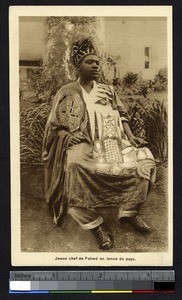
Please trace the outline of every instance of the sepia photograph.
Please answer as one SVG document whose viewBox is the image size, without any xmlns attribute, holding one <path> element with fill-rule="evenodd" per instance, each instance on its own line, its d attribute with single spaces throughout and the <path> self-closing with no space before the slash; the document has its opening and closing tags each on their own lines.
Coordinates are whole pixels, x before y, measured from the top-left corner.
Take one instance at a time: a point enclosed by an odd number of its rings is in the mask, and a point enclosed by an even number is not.
<svg viewBox="0 0 182 300">
<path fill-rule="evenodd" d="M 11 135 L 11 209 L 12 265 L 54 266 L 171 266 L 173 259 L 172 245 L 173 241 L 172 148 L 172 8 L 167 6 L 89 7 L 42 7 L 37 11 L 36 7 L 10 7 L 10 113 Z"/>
</svg>

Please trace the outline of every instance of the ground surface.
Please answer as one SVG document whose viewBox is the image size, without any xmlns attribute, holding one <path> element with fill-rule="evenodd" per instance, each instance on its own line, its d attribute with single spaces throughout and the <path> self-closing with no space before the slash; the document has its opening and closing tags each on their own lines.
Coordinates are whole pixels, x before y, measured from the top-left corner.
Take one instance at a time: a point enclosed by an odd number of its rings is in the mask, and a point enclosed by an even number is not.
<svg viewBox="0 0 182 300">
<path fill-rule="evenodd" d="M 33 252 L 95 252 L 100 251 L 94 237 L 91 232 L 83 231 L 75 221 L 68 215 L 61 227 L 55 227 L 50 217 L 44 198 L 44 174 L 42 166 L 22 166 L 21 185 L 21 231 L 22 251 Z M 116 208 L 102 211 L 102 215 L 112 231 L 114 239 L 114 246 L 109 252 L 163 252 L 167 251 L 168 240 L 167 239 L 168 232 L 167 223 L 168 212 L 167 193 L 167 169 L 166 164 L 159 164 L 157 170 L 157 179 L 156 184 L 152 189 L 148 197 L 148 201 L 143 206 L 140 212 L 142 218 L 148 225 L 152 227 L 152 233 L 147 236 L 137 232 L 128 224 L 124 224 L 122 228 L 116 218 L 117 214 Z"/>
</svg>

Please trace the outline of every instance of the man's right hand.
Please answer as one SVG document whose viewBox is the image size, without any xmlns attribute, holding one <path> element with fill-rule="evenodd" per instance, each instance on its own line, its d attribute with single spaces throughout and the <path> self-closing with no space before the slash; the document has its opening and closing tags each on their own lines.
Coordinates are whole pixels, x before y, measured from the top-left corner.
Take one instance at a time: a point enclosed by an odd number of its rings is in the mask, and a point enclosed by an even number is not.
<svg viewBox="0 0 182 300">
<path fill-rule="evenodd" d="M 79 133 L 77 133 L 72 136 L 70 140 L 69 146 L 72 146 L 80 143 L 84 141 L 85 139 L 82 134 L 81 132 Z"/>
</svg>

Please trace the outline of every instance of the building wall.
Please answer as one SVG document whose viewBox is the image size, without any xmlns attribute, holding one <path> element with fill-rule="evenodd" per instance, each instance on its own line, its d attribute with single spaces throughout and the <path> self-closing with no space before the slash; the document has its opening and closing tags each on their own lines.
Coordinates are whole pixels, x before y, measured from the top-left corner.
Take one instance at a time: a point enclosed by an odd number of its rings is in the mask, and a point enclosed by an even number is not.
<svg viewBox="0 0 182 300">
<path fill-rule="evenodd" d="M 20 60 L 26 61 L 30 61 L 41 60 L 43 56 L 44 52 L 45 44 L 45 18 L 43 17 L 20 17 L 19 24 L 19 50 Z"/>
<path fill-rule="evenodd" d="M 120 55 L 121 59 L 121 62 L 119 62 L 119 71 L 121 77 L 130 71 L 138 73 L 140 72 L 143 78 L 148 79 L 152 79 L 160 68 L 167 67 L 167 24 L 165 18 L 111 18 L 107 17 L 105 21 L 105 46 L 106 52 L 115 55 Z M 145 69 L 145 47 L 149 47 L 149 69 Z"/>
</svg>

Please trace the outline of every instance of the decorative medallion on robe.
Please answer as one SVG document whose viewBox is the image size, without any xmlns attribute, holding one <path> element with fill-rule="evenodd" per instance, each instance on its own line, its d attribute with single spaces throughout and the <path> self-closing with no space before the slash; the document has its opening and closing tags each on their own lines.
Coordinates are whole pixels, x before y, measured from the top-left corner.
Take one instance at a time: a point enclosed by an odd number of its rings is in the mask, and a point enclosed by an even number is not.
<svg viewBox="0 0 182 300">
<path fill-rule="evenodd" d="M 59 123 L 63 126 L 67 128 L 69 128 L 70 131 L 73 132 L 79 129 L 82 122 L 83 117 L 84 113 L 82 101 L 80 97 L 77 92 L 72 91 L 70 94 L 70 92 L 63 96 L 61 101 L 59 103 L 59 108 L 57 116 L 59 120 Z"/>
</svg>

